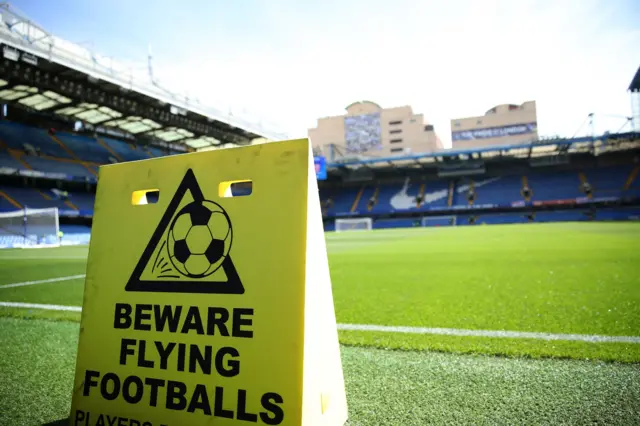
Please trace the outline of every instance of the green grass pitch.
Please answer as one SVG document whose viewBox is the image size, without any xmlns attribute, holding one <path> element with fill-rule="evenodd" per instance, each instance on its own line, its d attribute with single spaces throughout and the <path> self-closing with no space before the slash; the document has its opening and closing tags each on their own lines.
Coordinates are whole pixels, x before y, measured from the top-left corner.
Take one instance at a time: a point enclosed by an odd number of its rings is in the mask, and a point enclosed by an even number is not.
<svg viewBox="0 0 640 426">
<path fill-rule="evenodd" d="M 326 234 L 337 317 L 339 324 L 435 328 L 610 336 L 640 337 L 640 224 L 574 223 L 411 229 Z M 420 425 L 429 423 L 484 424 L 584 424 L 588 423 L 633 424 L 640 418 L 640 343 L 618 343 L 409 333 L 343 330 L 340 335 L 350 414 L 349 425 Z M 38 425 L 64 418 L 69 410 L 80 313 L 9 307 L 0 307 L 0 425 Z M 85 272 L 87 247 L 0 251 L 0 301 L 81 306 L 84 280 L 76 279 L 15 287 L 1 287 L 8 284 L 78 275 Z"/>
</svg>

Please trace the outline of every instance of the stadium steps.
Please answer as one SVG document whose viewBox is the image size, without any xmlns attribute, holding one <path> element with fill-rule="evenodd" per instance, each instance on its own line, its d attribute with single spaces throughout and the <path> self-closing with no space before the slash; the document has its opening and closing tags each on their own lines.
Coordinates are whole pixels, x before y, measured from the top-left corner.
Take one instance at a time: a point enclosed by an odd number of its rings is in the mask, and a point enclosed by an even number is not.
<svg viewBox="0 0 640 426">
<path fill-rule="evenodd" d="M 63 202 L 66 205 L 73 210 L 74 210 L 78 211 L 79 209 L 69 200 L 67 200 Z"/>
<path fill-rule="evenodd" d="M 81 164 L 83 166 L 94 176 L 96 176 L 96 173 L 84 162 L 61 140 L 56 136 L 51 134 L 48 135 L 77 163 Z"/>
<path fill-rule="evenodd" d="M 420 208 L 423 203 L 424 196 L 426 187 L 426 185 L 423 181 L 420 186 L 418 196 L 419 197 L 417 202 L 416 205 L 417 208 Z"/>
<path fill-rule="evenodd" d="M 49 195 L 44 192 L 39 190 L 40 191 L 38 191 L 43 198 L 48 201 L 51 201 L 52 199 Z"/>
<path fill-rule="evenodd" d="M 46 160 L 55 161 L 60 163 L 64 163 L 75 164 L 82 166 L 91 172 L 96 176 L 96 172 L 92 171 L 91 166 L 96 167 L 100 165 L 96 164 L 67 158 L 62 158 L 45 155 L 41 155 L 33 158 L 41 158 Z M 26 156 L 29 158 L 30 156 Z M 29 167 L 32 168 L 34 167 Z"/>
<path fill-rule="evenodd" d="M 453 180 L 451 180 L 449 186 L 448 203 L 448 207 L 452 207 L 453 206 L 455 190 L 455 181 Z"/>
<path fill-rule="evenodd" d="M 22 153 L 16 150 L 11 149 L 1 138 L 0 140 L 0 148 L 5 150 L 9 153 L 12 158 L 18 162 L 24 167 L 29 170 L 33 169 L 28 163 L 24 162 L 21 158 Z"/>
<path fill-rule="evenodd" d="M 123 162 L 123 161 L 122 157 L 118 154 L 106 143 L 100 138 L 96 138 L 97 143 L 106 149 L 114 158 L 118 160 L 118 162 Z"/>
<path fill-rule="evenodd" d="M 0 197 L 1 197 L 5 198 L 8 202 L 14 206 L 19 209 L 22 209 L 22 205 L 3 191 L 0 191 Z"/>
<path fill-rule="evenodd" d="M 625 183 L 624 190 L 628 190 L 632 187 L 633 183 L 638 175 L 640 171 L 640 166 L 636 166 L 631 172 Z"/>
<path fill-rule="evenodd" d="M 32 166 L 22 159 L 22 156 L 25 154 L 15 150 L 9 149 L 8 151 L 10 155 L 24 167 L 29 170 L 33 170 Z"/>
<path fill-rule="evenodd" d="M 135 144 L 128 142 L 126 142 L 127 145 L 131 150 L 139 155 L 142 154 L 142 159 L 151 157 L 152 158 L 154 156 L 150 156 L 146 150 L 141 147 L 139 147 Z"/>
<path fill-rule="evenodd" d="M 526 175 L 522 175 L 522 192 L 520 193 L 524 194 L 524 189 L 528 187 L 529 189 L 528 179 Z M 526 202 L 530 202 L 531 200 L 531 192 L 530 190 L 529 196 L 523 196 Z"/>
<path fill-rule="evenodd" d="M 367 207 L 368 211 L 371 211 L 374 206 L 377 205 L 378 201 L 379 191 L 379 186 L 376 186 L 373 197 L 374 199 L 374 203 L 367 203 Z"/>
<path fill-rule="evenodd" d="M 475 189 L 474 187 L 475 181 L 474 183 L 473 179 L 469 179 L 469 193 L 475 193 Z M 468 205 L 472 206 L 473 205 L 475 201 L 475 196 L 473 199 L 469 197 L 467 197 L 467 201 Z"/>
<path fill-rule="evenodd" d="M 582 185 L 587 184 L 588 184 L 588 180 L 584 172 L 579 172 L 579 177 L 582 184 Z M 591 194 L 584 194 L 590 199 L 592 198 L 593 194 L 594 193 L 589 193 Z M 580 188 L 581 192 L 583 192 L 583 187 Z"/>
<path fill-rule="evenodd" d="M 350 212 L 353 213 L 355 212 L 359 204 L 361 198 L 363 194 L 365 189 L 365 185 L 363 185 L 357 194 L 355 199 L 352 205 Z"/>
<path fill-rule="evenodd" d="M 49 195 L 42 191 L 38 190 L 38 191 L 43 198 L 48 201 L 52 201 L 53 199 Z M 63 203 L 73 210 L 79 210 L 71 201 L 67 200 Z"/>
</svg>

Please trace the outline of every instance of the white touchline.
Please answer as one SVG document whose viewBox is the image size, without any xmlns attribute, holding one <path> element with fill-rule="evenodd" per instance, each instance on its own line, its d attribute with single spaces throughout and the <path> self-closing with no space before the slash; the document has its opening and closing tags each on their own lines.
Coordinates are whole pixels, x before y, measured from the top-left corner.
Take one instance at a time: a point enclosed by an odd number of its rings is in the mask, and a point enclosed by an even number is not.
<svg viewBox="0 0 640 426">
<path fill-rule="evenodd" d="M 83 308 L 76 306 L 53 305 L 45 304 L 19 303 L 20 302 L 0 302 L 0 307 L 10 307 L 21 308 L 38 309 L 49 310 L 66 311 L 81 312 Z"/>
<path fill-rule="evenodd" d="M 86 275 L 82 273 L 81 275 L 77 275 L 40 280 L 34 281 L 30 281 L 0 285 L 0 289 L 7 288 L 27 286 L 34 285 L 51 283 L 71 280 L 84 278 Z"/>
<path fill-rule="evenodd" d="M 350 324 L 338 324 L 338 329 L 343 330 L 400 333 L 442 335 L 459 336 L 471 336 L 501 338 L 536 339 L 541 340 L 563 340 L 593 342 L 605 342 L 610 343 L 614 342 L 625 343 L 640 343 L 640 337 L 634 336 L 617 336 L 574 334 L 560 334 L 537 332 L 509 331 L 497 330 L 478 330 L 446 328 L 430 328 L 416 327 L 394 326 Z"/>
<path fill-rule="evenodd" d="M 434 328 L 391 326 L 356 324 L 337 324 L 338 330 L 396 333 L 435 335 L 467 336 L 501 338 L 529 339 L 546 340 L 557 340 L 580 341 L 595 343 L 627 343 L 640 344 L 640 337 L 636 336 L 617 336 L 574 334 L 561 334 L 534 332 L 508 331 L 494 330 L 479 330 L 444 328 Z M 0 302 L 0 307 L 8 307 L 51 310 L 81 312 L 82 308 L 78 306 L 72 306 L 41 304 L 37 304 L 14 302 Z"/>
</svg>

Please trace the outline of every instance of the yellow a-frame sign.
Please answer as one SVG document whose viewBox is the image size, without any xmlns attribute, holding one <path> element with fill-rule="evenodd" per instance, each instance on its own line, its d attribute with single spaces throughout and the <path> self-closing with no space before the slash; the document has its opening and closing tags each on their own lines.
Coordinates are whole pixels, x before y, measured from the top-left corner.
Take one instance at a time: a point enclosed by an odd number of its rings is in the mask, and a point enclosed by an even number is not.
<svg viewBox="0 0 640 426">
<path fill-rule="evenodd" d="M 101 167 L 90 246 L 70 424 L 86 426 L 120 424 L 144 426 L 213 425 L 344 425 L 348 415 L 331 286 L 313 158 L 309 141 L 304 139 L 146 160 Z M 250 193 L 231 197 L 230 182 L 250 182 Z M 145 202 L 150 191 L 160 191 L 157 203 Z"/>
</svg>

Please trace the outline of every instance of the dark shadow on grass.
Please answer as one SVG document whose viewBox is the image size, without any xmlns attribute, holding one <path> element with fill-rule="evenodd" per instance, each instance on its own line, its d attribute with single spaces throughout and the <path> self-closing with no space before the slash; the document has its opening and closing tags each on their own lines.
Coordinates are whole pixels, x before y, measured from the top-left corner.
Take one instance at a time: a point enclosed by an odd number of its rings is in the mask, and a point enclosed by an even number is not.
<svg viewBox="0 0 640 426">
<path fill-rule="evenodd" d="M 67 426 L 70 424 L 69 419 L 70 418 L 64 418 L 66 419 L 62 419 L 47 423 L 42 424 L 42 426 Z"/>
</svg>

